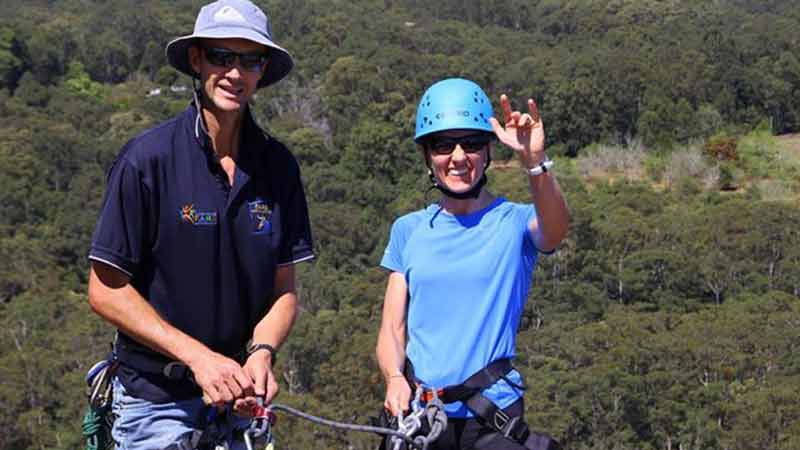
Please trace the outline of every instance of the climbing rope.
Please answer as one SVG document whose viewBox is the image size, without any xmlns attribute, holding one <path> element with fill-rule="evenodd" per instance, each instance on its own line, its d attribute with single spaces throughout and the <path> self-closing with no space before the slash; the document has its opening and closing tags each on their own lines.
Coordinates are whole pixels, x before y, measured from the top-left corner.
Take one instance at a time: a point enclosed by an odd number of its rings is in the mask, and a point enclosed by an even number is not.
<svg viewBox="0 0 800 450">
<path fill-rule="evenodd" d="M 418 387 L 416 392 L 415 399 L 412 403 L 412 412 L 406 417 L 399 416 L 398 430 L 388 428 L 339 422 L 312 415 L 282 404 L 272 403 L 265 411 L 282 411 L 309 421 L 334 428 L 352 431 L 375 433 L 390 436 L 393 450 L 399 450 L 403 443 L 418 450 L 426 450 L 429 444 L 437 439 L 447 426 L 447 417 L 444 411 L 444 405 L 435 393 L 433 399 L 427 403 L 424 407 L 420 406 L 420 399 L 422 392 L 422 388 Z M 423 428 L 423 418 L 430 427 L 429 434 L 422 436 L 413 436 Z M 248 446 L 248 450 L 252 450 L 252 447 Z M 249 434 L 245 433 L 246 439 Z"/>
<path fill-rule="evenodd" d="M 387 428 L 339 422 L 323 418 L 306 413 L 285 405 L 274 403 L 269 408 L 275 411 L 282 411 L 290 414 L 318 424 L 340 429 L 352 431 L 374 433 L 393 436 L 415 447 L 414 439 L 400 431 Z"/>
<path fill-rule="evenodd" d="M 408 448 L 427 450 L 428 445 L 437 439 L 447 426 L 447 417 L 444 411 L 444 406 L 434 390 L 433 398 L 422 407 L 420 401 L 423 389 L 420 385 L 416 391 L 411 413 L 404 417 L 399 415 L 397 429 L 375 426 L 354 424 L 335 421 L 312 415 L 286 405 L 274 403 L 265 407 L 261 398 L 253 413 L 253 417 L 248 427 L 241 431 L 247 450 L 253 450 L 264 443 L 270 449 L 273 441 L 272 427 L 277 419 L 273 411 L 281 411 L 318 424 L 344 430 L 372 433 L 388 436 L 392 450 L 401 450 L 404 443 Z M 110 433 L 114 416 L 110 413 L 112 393 L 111 381 L 118 362 L 111 360 L 104 360 L 92 367 L 86 378 L 88 388 L 89 408 L 84 418 L 82 430 L 85 437 L 87 450 L 104 450 L 114 445 Z M 206 420 L 207 426 L 188 434 L 181 441 L 171 445 L 167 449 L 192 449 L 210 444 L 216 448 L 227 448 L 224 438 L 212 430 L 221 418 L 216 409 L 211 409 Z M 419 435 L 426 430 L 427 434 Z"/>
</svg>

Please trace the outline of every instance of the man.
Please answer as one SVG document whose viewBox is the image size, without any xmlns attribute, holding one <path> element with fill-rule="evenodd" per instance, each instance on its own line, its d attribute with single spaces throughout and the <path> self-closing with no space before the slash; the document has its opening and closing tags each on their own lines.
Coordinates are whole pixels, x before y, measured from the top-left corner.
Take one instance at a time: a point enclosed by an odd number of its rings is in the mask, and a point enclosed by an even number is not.
<svg viewBox="0 0 800 450">
<path fill-rule="evenodd" d="M 120 364 L 114 383 L 113 411 L 117 417 L 112 434 L 119 449 L 161 449 L 175 444 L 201 426 L 212 404 L 246 415 L 261 396 L 268 404 L 279 389 L 272 371 L 276 352 L 290 331 L 297 309 L 294 264 L 314 257 L 307 208 L 296 161 L 284 146 L 261 131 L 249 112 L 248 103 L 256 90 L 285 78 L 294 64 L 288 52 L 273 42 L 266 14 L 247 0 L 219 0 L 200 9 L 193 33 L 170 42 L 165 49 L 170 65 L 200 81 L 194 101 L 185 112 L 131 140 L 122 150 L 109 172 L 107 190 L 90 251 L 89 302 L 94 311 L 119 329 L 114 353 Z"/>
</svg>

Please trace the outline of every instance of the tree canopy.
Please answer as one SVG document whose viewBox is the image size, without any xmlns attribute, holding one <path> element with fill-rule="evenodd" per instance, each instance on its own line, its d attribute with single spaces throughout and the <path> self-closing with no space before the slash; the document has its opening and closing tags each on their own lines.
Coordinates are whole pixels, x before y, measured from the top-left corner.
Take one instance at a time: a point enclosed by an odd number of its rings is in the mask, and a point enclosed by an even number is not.
<svg viewBox="0 0 800 450">
<path fill-rule="evenodd" d="M 282 391 L 279 401 L 329 418 L 364 423 L 381 408 L 383 385 L 373 357 L 386 275 L 378 266 L 393 219 L 433 201 L 420 154 L 412 141 L 416 104 L 425 87 L 444 77 L 462 76 L 480 83 L 495 102 L 506 92 L 519 107 L 528 96 L 537 100 L 546 126 L 549 153 L 573 214 L 569 237 L 553 255 L 540 257 L 518 339 L 517 365 L 528 381 L 526 416 L 533 428 L 550 432 L 570 449 L 800 449 L 800 196 L 800 146 L 790 148 L 773 136 L 800 132 L 800 10 L 793 1 L 473 0 L 258 0 L 270 18 L 275 39 L 293 54 L 297 66 L 288 78 L 259 92 L 251 107 L 265 129 L 285 143 L 298 158 L 310 206 L 317 261 L 298 267 L 302 312 L 278 363 Z M 0 9 L 0 337 L 0 449 L 80 448 L 85 371 L 107 351 L 113 330 L 90 312 L 86 299 L 87 253 L 111 162 L 127 140 L 187 107 L 192 81 L 167 65 L 162 48 L 171 38 L 190 33 L 202 1 L 3 0 Z M 277 428 L 279 447 L 373 449 L 378 437 L 333 431 L 282 416 Z M 495 147 L 489 189 L 512 200 L 528 202 L 526 182 L 505 148 Z"/>
</svg>

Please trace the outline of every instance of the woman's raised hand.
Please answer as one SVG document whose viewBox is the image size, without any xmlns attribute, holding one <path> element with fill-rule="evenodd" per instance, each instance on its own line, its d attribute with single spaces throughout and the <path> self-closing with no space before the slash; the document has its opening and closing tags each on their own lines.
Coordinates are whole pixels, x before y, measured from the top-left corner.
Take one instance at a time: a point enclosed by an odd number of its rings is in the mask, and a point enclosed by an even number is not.
<svg viewBox="0 0 800 450">
<path fill-rule="evenodd" d="M 542 162 L 545 158 L 544 147 L 544 127 L 535 101 L 530 97 L 527 102 L 529 112 L 512 111 L 508 97 L 504 93 L 500 99 L 501 108 L 503 112 L 504 120 L 503 126 L 495 117 L 490 118 L 490 122 L 498 139 L 516 153 L 523 167 L 530 169 Z"/>
</svg>

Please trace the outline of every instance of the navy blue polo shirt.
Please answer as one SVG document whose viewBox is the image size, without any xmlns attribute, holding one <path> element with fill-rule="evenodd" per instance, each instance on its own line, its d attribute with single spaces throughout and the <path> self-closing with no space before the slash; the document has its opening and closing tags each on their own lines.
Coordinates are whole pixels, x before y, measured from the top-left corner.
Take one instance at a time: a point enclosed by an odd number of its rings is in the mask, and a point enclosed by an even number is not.
<svg viewBox="0 0 800 450">
<path fill-rule="evenodd" d="M 143 133 L 126 144 L 108 173 L 107 189 L 90 250 L 90 259 L 113 266 L 131 276 L 131 285 L 171 324 L 218 352 L 233 357 L 242 351 L 255 326 L 265 315 L 274 301 L 274 277 L 277 267 L 313 258 L 312 241 L 306 201 L 296 160 L 282 144 L 263 133 L 248 113 L 243 121 L 239 157 L 232 187 L 212 150 L 208 136 L 203 132 L 196 108 L 192 105 L 177 117 Z M 145 369 L 147 361 L 169 361 L 120 332 L 118 340 L 118 356 L 127 367 Z"/>
</svg>

